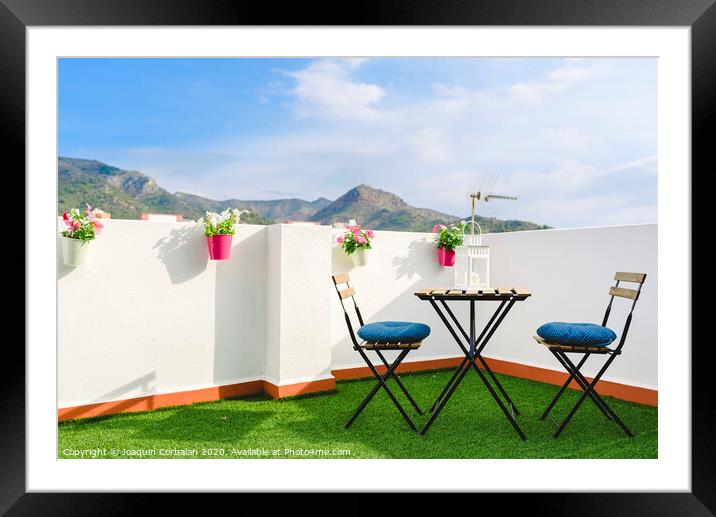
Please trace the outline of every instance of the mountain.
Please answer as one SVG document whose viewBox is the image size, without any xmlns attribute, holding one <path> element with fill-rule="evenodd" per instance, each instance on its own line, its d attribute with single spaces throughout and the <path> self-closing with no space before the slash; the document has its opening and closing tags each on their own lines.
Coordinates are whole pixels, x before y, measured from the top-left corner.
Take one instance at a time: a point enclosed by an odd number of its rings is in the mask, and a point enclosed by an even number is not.
<svg viewBox="0 0 716 517">
<path fill-rule="evenodd" d="M 233 199 L 218 201 L 183 192 L 172 194 L 159 186 L 154 179 L 140 172 L 124 170 L 93 160 L 58 157 L 58 212 L 89 203 L 111 213 L 114 218 L 138 219 L 142 213 L 162 213 L 181 214 L 187 219 L 197 219 L 207 211 L 220 211 L 226 208 L 235 208 L 251 210 L 241 216 L 241 221 L 250 224 L 270 224 L 286 220 L 315 221 L 325 224 L 345 223 L 354 218 L 368 229 L 429 232 L 436 223 L 448 225 L 460 221 L 459 217 L 429 209 L 412 207 L 397 195 L 362 184 L 353 188 L 332 202 L 322 197 L 310 202 L 300 199 L 260 200 L 243 200 Z M 477 217 L 484 233 L 540 229 L 549 227 L 525 221 Z"/>
<path fill-rule="evenodd" d="M 437 223 L 447 224 L 458 219 L 457 217 L 424 208 L 416 208 L 409 205 L 397 195 L 362 184 L 355 187 L 315 214 L 311 217 L 311 221 L 318 221 L 324 224 L 331 224 L 335 222 L 345 222 L 351 219 L 355 219 L 367 228 L 380 230 L 429 231 Z"/>
<path fill-rule="evenodd" d="M 158 186 L 154 179 L 140 172 L 123 170 L 94 160 L 58 157 L 58 212 L 76 207 L 82 207 L 86 203 L 110 212 L 114 218 L 139 219 L 142 213 L 161 213 L 180 214 L 189 219 L 196 219 L 203 215 L 205 211 Z M 242 221 L 251 224 L 271 224 L 271 220 L 253 212 L 242 214 Z M 222 204 L 221 209 L 228 207 Z"/>
<path fill-rule="evenodd" d="M 425 232 L 430 231 L 436 223 L 448 225 L 458 222 L 459 217 L 424 208 L 412 207 L 397 195 L 362 184 L 352 189 L 332 203 L 316 213 L 311 220 L 327 224 L 355 219 L 367 228 L 382 230 L 395 230 Z M 506 221 L 478 216 L 477 220 L 484 233 L 526 230 L 531 229 L 544 229 L 548 227 L 529 222 L 512 220 Z"/>
<path fill-rule="evenodd" d="M 290 220 L 305 221 L 318 211 L 331 204 L 330 200 L 321 197 L 311 202 L 299 199 L 259 200 L 244 200 L 232 199 L 224 201 L 217 201 L 178 191 L 175 195 L 186 202 L 204 211 L 215 211 L 221 206 L 228 206 L 238 208 L 247 209 L 266 218 L 279 222 Z"/>
</svg>

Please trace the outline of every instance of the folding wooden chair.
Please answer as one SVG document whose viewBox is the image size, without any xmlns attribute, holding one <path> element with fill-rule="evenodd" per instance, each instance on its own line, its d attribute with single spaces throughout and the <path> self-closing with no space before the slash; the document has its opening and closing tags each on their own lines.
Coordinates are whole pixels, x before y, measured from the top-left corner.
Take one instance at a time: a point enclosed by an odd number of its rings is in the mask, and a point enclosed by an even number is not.
<svg viewBox="0 0 716 517">
<path fill-rule="evenodd" d="M 354 348 L 363 359 L 378 382 L 360 404 L 344 427 L 348 429 L 382 387 L 411 429 L 417 433 L 416 426 L 400 404 L 389 388 L 386 381 L 393 378 L 418 414 L 423 414 L 418 405 L 395 373 L 396 370 L 411 350 L 415 350 L 419 348 L 423 339 L 429 335 L 431 329 L 426 325 L 419 323 L 387 321 L 365 324 L 355 298 L 355 289 L 349 285 L 349 275 L 342 274 L 331 276 L 345 315 L 345 319 Z M 360 327 L 356 336 L 344 300 L 351 297 Z M 387 370 L 382 377 L 365 352 L 370 351 L 375 352 Z M 399 351 L 398 356 L 391 365 L 381 351 Z M 345 283 L 344 289 L 338 287 Z"/>
<path fill-rule="evenodd" d="M 630 437 L 634 436 L 630 430 L 599 395 L 595 388 L 602 376 L 617 356 L 621 354 L 621 350 L 625 342 L 632 318 L 633 311 L 647 274 L 640 273 L 617 272 L 614 277 L 616 284 L 609 289 L 610 299 L 601 326 L 595 324 L 554 322 L 543 325 L 536 331 L 539 335 L 533 337 L 538 343 L 548 348 L 569 374 L 568 378 L 540 417 L 543 421 L 548 415 L 571 382 L 575 381 L 584 392 L 554 433 L 554 438 L 558 438 L 586 398 L 590 398 L 598 408 L 608 419 L 613 421 Z M 615 297 L 625 298 L 633 301 L 617 346 L 613 349 L 608 347 L 616 338 L 616 334 L 610 329 L 606 327 Z M 580 370 L 592 354 L 609 355 L 608 359 L 590 383 Z M 637 289 L 620 287 L 620 282 L 629 282 L 639 284 Z M 567 354 L 583 354 L 581 360 L 575 365 Z"/>
</svg>

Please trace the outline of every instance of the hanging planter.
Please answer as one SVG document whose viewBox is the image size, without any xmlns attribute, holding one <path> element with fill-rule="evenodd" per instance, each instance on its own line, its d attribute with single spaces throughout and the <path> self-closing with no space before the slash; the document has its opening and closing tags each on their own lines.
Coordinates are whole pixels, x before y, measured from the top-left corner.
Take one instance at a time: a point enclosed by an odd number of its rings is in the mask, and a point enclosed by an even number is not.
<svg viewBox="0 0 716 517">
<path fill-rule="evenodd" d="M 80 266 L 87 264 L 91 255 L 92 242 L 95 238 L 103 230 L 103 224 L 95 218 L 94 212 L 90 205 L 86 205 L 84 214 L 80 213 L 80 209 L 72 209 L 69 214 L 63 210 L 63 221 L 67 228 L 61 232 L 63 260 L 64 264 L 71 267 Z"/>
<path fill-rule="evenodd" d="M 440 247 L 438 250 L 438 262 L 440 266 L 447 267 L 453 267 L 455 263 L 455 249 L 448 249 L 444 247 Z"/>
<path fill-rule="evenodd" d="M 353 252 L 350 256 L 355 266 L 363 266 L 367 265 L 368 261 L 368 256 L 369 256 L 368 252 L 366 248 L 360 248 Z"/>
<path fill-rule="evenodd" d="M 362 230 L 359 224 L 347 226 L 345 233 L 337 238 L 337 242 L 352 261 L 355 266 L 365 266 L 368 262 L 368 250 L 372 249 L 370 239 L 374 237 L 374 232 L 371 230 Z"/>
<path fill-rule="evenodd" d="M 91 241 L 86 241 L 62 236 L 62 246 L 63 260 L 65 265 L 74 267 L 77 266 L 82 266 L 88 263 L 91 249 Z"/>
<path fill-rule="evenodd" d="M 210 260 L 226 260 L 230 259 L 232 246 L 232 238 L 235 233 L 235 224 L 239 223 L 241 213 L 246 212 L 235 209 L 227 209 L 220 213 L 212 212 L 207 211 L 205 216 L 200 219 L 204 224 L 204 231 L 207 241 Z"/>
<path fill-rule="evenodd" d="M 223 234 L 219 235 L 207 236 L 207 242 L 209 253 L 210 260 L 229 260 L 231 253 L 232 235 L 228 234 Z"/>
<path fill-rule="evenodd" d="M 457 225 L 453 225 L 449 230 L 445 225 L 437 224 L 432 228 L 432 233 L 436 233 L 436 237 L 438 264 L 443 267 L 453 267 L 455 264 L 455 248 L 463 244 L 464 235 L 464 231 L 467 225 L 463 220 Z"/>
</svg>

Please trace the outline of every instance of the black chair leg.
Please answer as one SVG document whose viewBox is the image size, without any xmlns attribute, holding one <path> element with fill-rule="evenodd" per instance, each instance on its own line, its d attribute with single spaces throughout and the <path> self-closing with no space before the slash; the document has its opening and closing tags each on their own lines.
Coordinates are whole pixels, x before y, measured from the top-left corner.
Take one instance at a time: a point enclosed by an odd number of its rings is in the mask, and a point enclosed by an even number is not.
<svg viewBox="0 0 716 517">
<path fill-rule="evenodd" d="M 544 420 L 549 414 L 571 382 L 574 378 L 574 374 L 571 372 L 566 381 L 554 397 L 540 417 L 540 420 Z M 589 355 L 590 354 L 586 354 L 582 359 L 576 368 L 580 368 L 585 362 Z M 562 365 L 562 362 L 555 352 L 552 353 Z"/>
<path fill-rule="evenodd" d="M 417 428 L 400 404 L 386 384 L 386 380 L 390 378 L 393 374 L 395 370 L 407 355 L 410 349 L 404 349 L 382 377 L 362 349 L 357 349 L 378 381 L 377 383 L 360 404 L 355 412 L 346 424 L 344 429 L 348 429 L 362 412 L 371 400 L 377 393 L 381 387 L 385 390 L 389 397 L 400 413 L 408 425 L 413 431 L 417 432 Z"/>
<path fill-rule="evenodd" d="M 558 438 L 564 430 L 586 398 L 591 394 L 595 394 L 595 387 L 601 378 L 602 376 L 616 356 L 612 355 L 607 361 L 593 380 L 584 390 L 581 396 L 570 412 L 568 414 L 553 435 L 554 438 Z M 609 408 L 608 410 L 611 414 L 614 420 L 630 438 L 635 436 L 630 430 L 613 411 Z M 599 397 L 599 401 L 603 404 L 605 408 L 608 408 L 605 402 Z M 577 370 L 575 376 L 579 376 L 580 374 Z"/>
<path fill-rule="evenodd" d="M 631 431 L 605 401 L 601 397 L 594 388 L 590 392 L 590 397 L 598 401 L 608 418 L 613 421 L 630 437 L 635 437 Z M 578 378 L 580 378 L 584 386 L 588 386 L 588 381 L 578 370 L 576 373 Z"/>
<path fill-rule="evenodd" d="M 418 414 L 422 415 L 423 413 L 422 411 L 411 395 L 409 393 L 400 380 L 396 373 L 393 373 L 391 377 L 394 379 L 406 397 L 414 408 Z M 391 367 L 380 351 L 376 349 L 375 351 L 383 363 L 386 368 Z"/>
<path fill-rule="evenodd" d="M 583 390 L 587 390 L 589 382 L 583 375 L 580 370 L 581 367 L 589 356 L 592 354 L 587 353 L 576 367 L 564 352 L 557 351 L 553 351 L 554 355 L 567 371 L 570 375 L 569 380 L 574 379 L 581 388 Z M 590 398 L 608 420 L 614 420 L 611 410 L 607 407 L 605 402 L 601 399 L 595 390 L 589 390 L 589 396 Z M 560 394 L 565 390 L 561 390 Z"/>
</svg>

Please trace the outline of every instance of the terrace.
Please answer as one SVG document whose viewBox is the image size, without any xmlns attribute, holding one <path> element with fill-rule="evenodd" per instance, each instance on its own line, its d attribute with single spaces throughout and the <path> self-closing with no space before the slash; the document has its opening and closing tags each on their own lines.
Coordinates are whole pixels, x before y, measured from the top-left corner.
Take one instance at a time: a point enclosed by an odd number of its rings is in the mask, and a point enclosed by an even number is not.
<svg viewBox="0 0 716 517">
<path fill-rule="evenodd" d="M 268 226 L 238 225 L 230 261 L 209 261 L 201 228 L 189 222 L 107 220 L 105 232 L 95 241 L 93 263 L 79 268 L 64 267 L 58 243 L 59 356 L 59 457 L 72 457 L 63 450 L 111 447 L 138 450 L 163 447 L 350 451 L 349 457 L 424 457 L 537 458 L 592 457 L 654 458 L 657 454 L 657 228 L 655 224 L 491 234 L 482 238 L 491 248 L 491 285 L 524 287 L 533 295 L 515 307 L 484 350 L 486 358 L 524 414 L 518 418 L 530 441 L 521 443 L 477 377 L 469 374 L 426 437 L 412 434 L 382 392 L 348 432 L 342 427 L 373 381 L 352 347 L 330 276 L 349 272 L 366 321 L 401 320 L 426 322 L 433 329 L 430 337 L 403 363 L 404 381 L 422 407 L 433 401 L 462 357 L 454 342 L 429 305 L 412 295 L 421 288 L 453 285 L 452 269 L 438 266 L 431 234 L 377 231 L 368 265 L 355 268 L 333 243 L 339 231 L 324 226 L 280 224 Z M 567 376 L 556 360 L 530 337 L 544 321 L 599 321 L 608 300 L 607 291 L 616 270 L 648 273 L 623 353 L 610 368 L 597 389 L 637 435 L 630 440 L 592 404 L 584 404 L 560 439 L 551 439 L 554 422 L 537 418 Z M 579 392 L 569 389 L 553 415 L 556 421 L 571 407 Z M 628 308 L 615 305 L 613 329 L 620 330 Z M 597 358 L 583 370 L 588 377 L 594 374 L 602 361 Z M 478 325 L 490 316 L 478 305 Z M 458 318 L 466 318 L 466 307 L 455 307 Z"/>
</svg>

